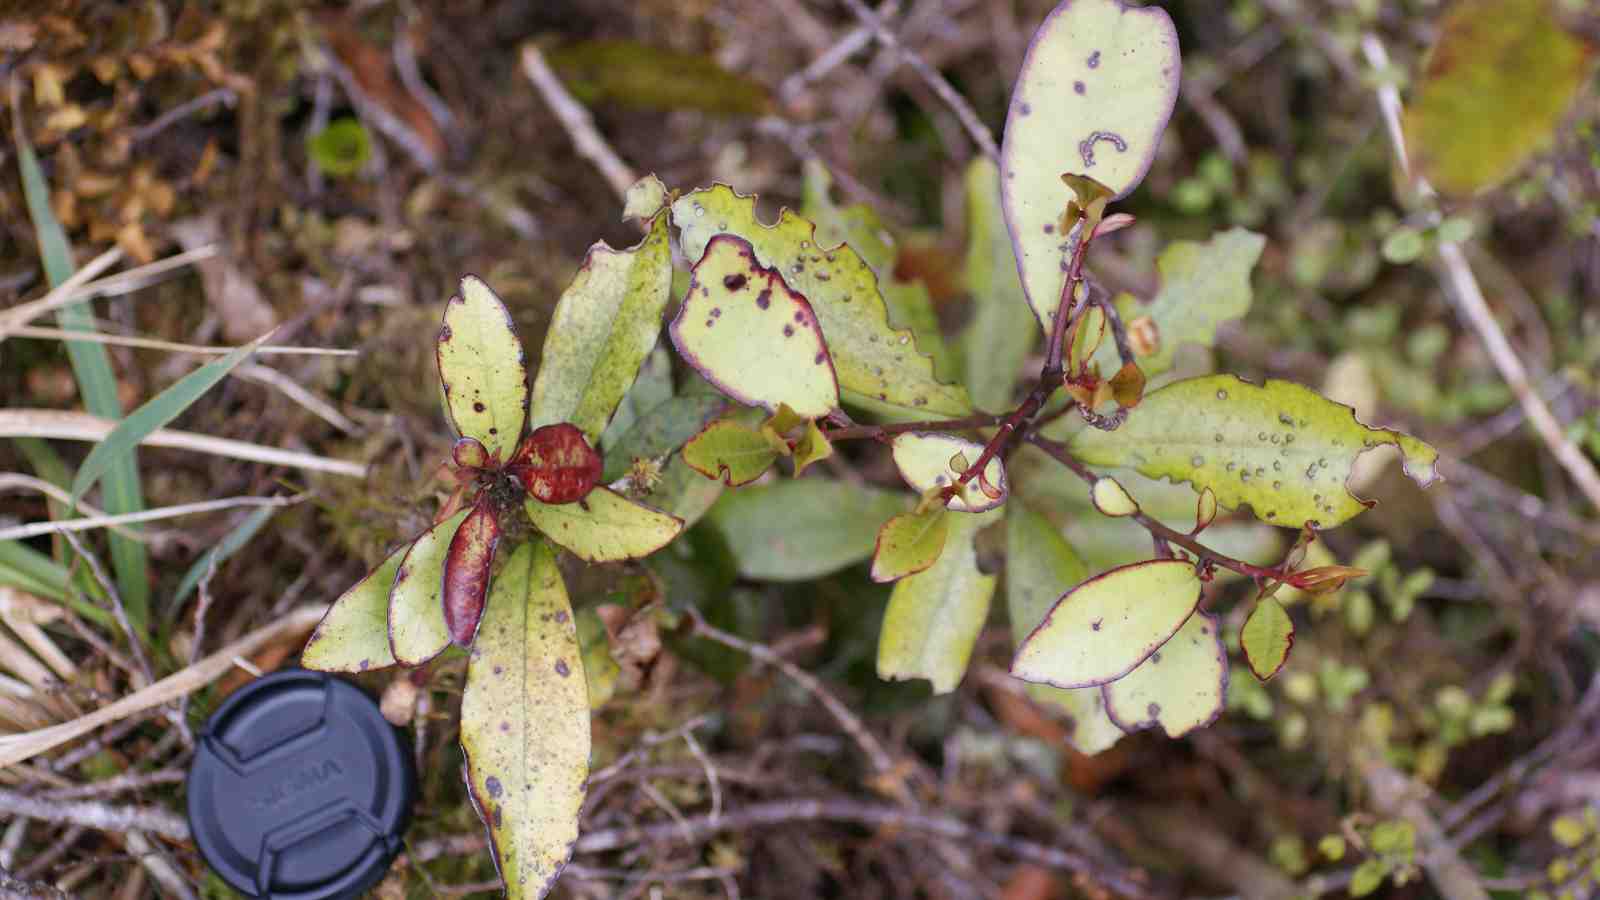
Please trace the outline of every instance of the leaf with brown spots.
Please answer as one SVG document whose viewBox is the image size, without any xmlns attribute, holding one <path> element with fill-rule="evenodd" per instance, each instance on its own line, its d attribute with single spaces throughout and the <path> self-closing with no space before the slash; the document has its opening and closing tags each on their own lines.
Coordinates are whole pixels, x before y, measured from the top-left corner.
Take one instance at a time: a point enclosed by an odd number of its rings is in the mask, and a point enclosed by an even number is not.
<svg viewBox="0 0 1600 900">
<path fill-rule="evenodd" d="M 685 298 L 669 332 L 681 356 L 708 380 L 737 401 L 774 411 L 786 404 L 803 418 L 821 418 L 839 407 L 838 387 L 832 361 L 812 307 L 805 297 L 791 289 L 778 271 L 759 264 L 750 242 L 729 234 L 712 238 L 696 266 Z"/>
<path fill-rule="evenodd" d="M 528 392 L 523 350 L 509 314 L 500 300 L 484 282 L 473 276 L 463 277 L 460 292 L 447 302 L 443 323 L 437 337 L 437 362 L 448 417 L 460 435 L 482 442 L 492 462 L 507 461 L 519 440 L 527 416 Z"/>
<path fill-rule="evenodd" d="M 541 898 L 549 892 L 570 858 L 576 840 L 591 747 L 590 712 L 580 644 L 568 596 L 551 547 L 542 541 L 519 546 L 496 578 L 469 659 L 461 709 L 461 738 L 471 795 L 488 832 L 495 859 L 510 899 Z"/>
<path fill-rule="evenodd" d="M 559 505 L 575 502 L 588 495 L 602 474 L 603 462 L 598 452 L 588 443 L 582 431 L 570 424 L 561 423 L 536 428 L 521 445 L 505 470 L 523 485 L 527 492 L 542 503 Z"/>
<path fill-rule="evenodd" d="M 732 234 L 750 242 L 758 263 L 776 269 L 788 285 L 805 297 L 814 309 L 831 356 L 844 401 L 852 405 L 891 416 L 921 418 L 943 415 L 964 416 L 974 411 L 964 388 L 937 380 L 931 359 L 914 343 L 912 332 L 892 327 L 876 274 L 851 245 L 830 246 L 816 235 L 815 223 L 789 210 L 783 211 L 776 225 L 767 226 L 757 219 L 754 196 L 740 196 L 729 187 L 721 184 L 688 193 L 673 203 L 672 213 L 686 257 L 697 259 L 718 234 Z"/>
<path fill-rule="evenodd" d="M 450 542 L 443 569 L 442 600 L 443 615 L 452 640 L 457 646 L 466 647 L 471 644 L 484 608 L 492 563 L 501 533 L 486 494 L 474 505 Z"/>
<path fill-rule="evenodd" d="M 1178 95 L 1181 65 L 1176 31 L 1168 14 L 1157 6 L 1132 7 L 1115 0 L 1062 0 L 1035 32 L 1012 94 L 1001 152 L 1003 208 L 1027 298 L 1046 335 L 1059 305 L 1069 259 L 1077 244 L 1077 232 L 1062 234 L 1062 218 L 1075 194 L 1061 181 L 1063 173 L 1090 177 L 1110 190 L 1116 200 L 1127 195 L 1140 183 L 1153 161 Z"/>
<path fill-rule="evenodd" d="M 1128 733 L 1159 726 L 1168 738 L 1177 738 L 1213 723 L 1225 708 L 1229 670 L 1227 654 L 1215 616 L 1197 612 L 1162 646 L 1129 674 L 1102 687 L 1106 710 L 1117 726 Z"/>
<path fill-rule="evenodd" d="M 1389 429 L 1367 427 L 1355 418 L 1354 411 L 1296 383 L 1269 379 L 1259 386 L 1226 374 L 1179 380 L 1150 393 L 1117 430 L 1083 429 L 1068 444 L 1074 456 L 1090 466 L 1128 466 L 1148 477 L 1187 481 L 1198 491 L 1210 487 L 1220 505 L 1232 509 L 1248 503 L 1258 518 L 1276 526 L 1299 527 L 1311 521 L 1326 529 L 1343 523 L 1372 505 L 1352 494 L 1347 484 L 1357 457 L 1382 445 L 1395 445 L 1402 453 L 1404 470 L 1419 486 L 1426 487 L 1437 478 L 1437 451 L 1417 438 Z"/>
</svg>

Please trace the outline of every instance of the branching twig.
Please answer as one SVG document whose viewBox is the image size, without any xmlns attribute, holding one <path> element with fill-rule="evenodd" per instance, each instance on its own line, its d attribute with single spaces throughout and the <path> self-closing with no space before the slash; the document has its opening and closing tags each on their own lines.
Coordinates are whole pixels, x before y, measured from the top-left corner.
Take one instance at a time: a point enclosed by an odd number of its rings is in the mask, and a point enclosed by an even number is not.
<svg viewBox="0 0 1600 900">
<path fill-rule="evenodd" d="M 1228 556 L 1205 546 L 1191 535 L 1180 532 L 1139 511 L 1130 517 L 1157 538 L 1190 551 L 1202 561 L 1216 564 L 1257 580 L 1292 581 L 1292 576 L 1280 568 L 1263 567 Z M 1064 445 L 1035 433 L 1030 433 L 1025 436 L 1026 441 L 1051 456 L 1091 486 L 1098 478 L 1090 469 L 1073 457 Z"/>
<path fill-rule="evenodd" d="M 843 730 L 855 741 L 879 775 L 890 775 L 895 768 L 894 760 L 878 740 L 852 711 L 828 691 L 817 678 L 762 644 L 745 640 L 715 627 L 706 621 L 696 608 L 689 607 L 688 612 L 692 620 L 695 634 L 746 654 L 781 671 L 815 698 L 835 719 Z"/>
<path fill-rule="evenodd" d="M 138 830 L 160 835 L 176 841 L 188 841 L 190 836 L 188 824 L 183 818 L 163 807 L 116 806 L 88 801 L 65 801 L 25 795 L 9 789 L 0 788 L 0 811 L 8 815 L 19 815 L 45 822 L 80 826 L 102 831 L 119 832 Z"/>
<path fill-rule="evenodd" d="M 1121 870 L 1058 847 L 977 828 L 957 819 L 886 805 L 851 800 L 804 798 L 753 804 L 725 814 L 716 822 L 704 815 L 673 822 L 590 831 L 579 838 L 574 848 L 577 853 L 609 852 L 644 844 L 667 844 L 685 841 L 704 841 L 718 834 L 810 822 L 834 822 L 924 834 L 994 849 L 1023 861 L 1075 873 L 1125 896 L 1149 897 L 1157 894 L 1142 872 Z M 419 842 L 408 851 L 412 862 L 423 862 L 445 856 L 476 853 L 486 849 L 486 838 L 477 834 L 452 836 Z"/>
<path fill-rule="evenodd" d="M 858 19 L 871 28 L 875 37 L 887 48 L 897 53 L 944 103 L 950 107 L 982 154 L 998 162 L 999 150 L 992 132 L 983 124 L 970 104 L 950 85 L 948 81 L 917 54 L 902 44 L 879 16 L 859 0 L 844 0 L 845 4 Z"/>
</svg>

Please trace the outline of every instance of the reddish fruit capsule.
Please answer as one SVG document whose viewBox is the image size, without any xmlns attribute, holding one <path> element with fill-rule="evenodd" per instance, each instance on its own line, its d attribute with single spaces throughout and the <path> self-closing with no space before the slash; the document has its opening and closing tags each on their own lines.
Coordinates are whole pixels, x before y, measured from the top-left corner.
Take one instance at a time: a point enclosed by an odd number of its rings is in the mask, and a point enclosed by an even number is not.
<svg viewBox="0 0 1600 900">
<path fill-rule="evenodd" d="M 590 446 L 580 429 L 567 423 L 542 426 L 534 431 L 521 444 L 506 470 L 521 483 L 531 496 L 545 504 L 563 504 L 575 502 L 586 496 L 599 480 L 603 467 L 601 455 Z"/>
</svg>

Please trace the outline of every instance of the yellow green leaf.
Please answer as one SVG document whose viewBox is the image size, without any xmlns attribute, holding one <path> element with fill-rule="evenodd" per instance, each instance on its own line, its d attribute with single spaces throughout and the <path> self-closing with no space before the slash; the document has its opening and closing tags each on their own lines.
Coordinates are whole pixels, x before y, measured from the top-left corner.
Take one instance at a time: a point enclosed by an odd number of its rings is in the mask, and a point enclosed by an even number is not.
<svg viewBox="0 0 1600 900">
<path fill-rule="evenodd" d="M 552 541 L 589 562 L 611 562 L 645 557 L 666 545 L 682 531 L 683 520 L 628 499 L 605 487 L 597 487 L 582 500 L 570 504 L 547 505 L 530 498 L 525 505 L 529 518 L 537 529 Z"/>
<path fill-rule="evenodd" d="M 717 388 L 742 403 L 775 411 L 784 404 L 804 418 L 820 418 L 837 408 L 839 399 L 833 364 L 811 305 L 774 269 L 759 264 L 748 240 L 727 234 L 714 236 L 696 266 L 685 298 L 669 332 L 682 357 Z"/>
<path fill-rule="evenodd" d="M 970 323 L 960 337 L 966 384 L 977 407 L 986 410 L 1002 409 L 1012 402 L 1015 386 L 1025 361 L 1037 341 L 1037 329 L 1022 312 L 1026 303 L 1001 209 L 999 170 L 993 161 L 980 155 L 970 163 L 964 177 L 967 208 L 967 250 L 965 260 L 965 284 L 973 300 Z"/>
<path fill-rule="evenodd" d="M 1003 207 L 1027 295 L 1047 334 L 1063 289 L 1066 265 L 1077 239 L 1061 233 L 1063 214 L 1075 196 L 1062 180 L 1062 174 L 1085 175 L 1106 186 L 1119 199 L 1139 184 L 1152 162 L 1179 92 L 1180 62 L 1177 34 L 1166 12 L 1157 7 L 1130 8 L 1115 0 L 1064 0 L 1048 15 L 1033 37 L 1011 98 L 1001 154 Z"/>
<path fill-rule="evenodd" d="M 388 635 L 394 658 L 405 665 L 420 665 L 442 652 L 451 640 L 443 609 L 443 574 L 450 544 L 461 523 L 470 512 L 470 508 L 461 510 L 431 527 L 412 543 L 395 576 L 389 597 L 388 612 Z"/>
<path fill-rule="evenodd" d="M 603 622 L 593 607 L 587 607 L 576 612 L 577 633 L 581 649 L 583 669 L 586 677 L 589 703 L 592 709 L 599 709 L 615 694 L 617 682 L 620 675 L 620 667 L 610 654 L 608 635 Z"/>
<path fill-rule="evenodd" d="M 1108 476 L 1099 477 L 1093 484 L 1091 491 L 1092 502 L 1098 511 L 1107 516 L 1116 517 L 1131 516 L 1137 514 L 1140 510 L 1139 506 L 1116 479 Z"/>
<path fill-rule="evenodd" d="M 977 462 L 983 451 L 982 444 L 941 433 L 907 432 L 895 436 L 892 443 L 892 456 L 902 478 L 920 495 L 952 485 L 968 467 Z M 997 455 L 988 461 L 979 475 L 972 478 L 949 500 L 948 509 L 961 512 L 980 512 L 991 509 L 1003 503 L 1009 489 L 1003 464 Z"/>
<path fill-rule="evenodd" d="M 1065 688 L 1080 688 L 1107 683 L 1126 675 L 1158 649 L 1189 618 L 1199 602 L 1202 584 L 1192 563 L 1181 560 L 1151 560 L 1117 568 L 1090 579 L 1067 591 L 1018 649 L 1010 671 L 1022 680 Z"/>
<path fill-rule="evenodd" d="M 831 175 L 819 160 L 810 157 L 803 163 L 801 215 L 816 223 L 815 239 L 819 246 L 834 246 L 843 242 L 856 251 L 876 275 L 892 326 L 911 329 L 917 347 L 933 359 L 935 373 L 941 378 L 949 377 L 951 359 L 932 300 L 923 282 L 902 280 L 895 275 L 897 251 L 893 234 L 873 209 L 863 203 L 840 208 L 831 198 Z"/>
<path fill-rule="evenodd" d="M 473 803 L 489 831 L 492 849 L 509 898 L 537 899 L 547 894 L 570 858 L 576 840 L 591 747 L 590 708 L 580 646 L 567 593 L 550 547 L 540 541 L 519 547 L 496 578 L 469 659 L 461 710 L 461 739 Z"/>
<path fill-rule="evenodd" d="M 880 582 L 889 582 L 923 571 L 935 563 L 944 549 L 949 528 L 949 513 L 945 508 L 936 506 L 920 513 L 914 512 L 901 514 L 890 519 L 879 531 L 871 571 L 872 580 Z"/>
<path fill-rule="evenodd" d="M 1216 617 L 1201 612 L 1190 616 L 1183 626 L 1133 671 L 1103 687 L 1107 711 L 1113 721 L 1127 733 L 1159 726 L 1169 738 L 1176 738 L 1212 723 L 1225 709 L 1229 668 L 1226 647 L 1222 640 Z"/>
<path fill-rule="evenodd" d="M 307 668 L 320 671 L 358 672 L 394 665 L 396 661 L 388 637 L 388 615 L 390 595 L 397 573 L 410 547 L 408 543 L 398 549 L 337 599 L 312 634 L 302 653 L 301 664 Z"/>
<path fill-rule="evenodd" d="M 1204 243 L 1186 240 L 1172 241 L 1161 253 L 1156 263 L 1161 277 L 1161 288 L 1147 304 L 1126 293 L 1118 296 L 1115 304 L 1124 322 L 1144 321 L 1150 341 L 1132 341 L 1137 363 L 1146 376 L 1153 376 L 1171 369 L 1178 346 L 1187 343 L 1212 346 L 1219 324 L 1245 316 L 1252 302 L 1251 274 L 1265 246 L 1265 238 L 1240 227 L 1217 233 Z M 1114 371 L 1121 364 L 1114 345 L 1106 343 L 1095 357 L 1104 372 Z"/>
<path fill-rule="evenodd" d="M 879 635 L 877 671 L 881 678 L 899 680 L 918 678 L 929 680 L 935 693 L 947 693 L 955 689 L 965 672 L 994 593 L 997 577 L 979 570 L 974 539 L 979 530 L 1000 520 L 998 511 L 965 516 L 950 516 L 945 549 L 933 566 L 896 582 Z"/>
<path fill-rule="evenodd" d="M 1357 421 L 1351 408 L 1334 402 L 1296 383 L 1268 379 L 1261 387 L 1230 375 L 1212 375 L 1175 382 L 1149 394 L 1116 431 L 1085 429 L 1072 438 L 1070 449 L 1081 461 L 1093 466 L 1130 466 L 1148 477 L 1190 482 L 1196 490 L 1211 488 L 1222 506 L 1232 508 L 1249 503 L 1258 518 L 1275 525 L 1295 527 L 1314 521 L 1322 528 L 1336 527 L 1368 507 L 1345 486 L 1358 454 L 1387 443 L 1401 449 L 1406 473 L 1424 488 L 1436 479 L 1437 450 L 1412 437 L 1389 429 L 1370 428 Z"/>
<path fill-rule="evenodd" d="M 628 188 L 624 195 L 624 207 L 623 218 L 649 222 L 665 207 L 669 199 L 668 189 L 655 174 L 651 173 L 641 178 Z"/>
<path fill-rule="evenodd" d="M 1269 680 L 1280 671 L 1287 659 L 1294 642 L 1295 632 L 1292 620 L 1276 598 L 1264 597 L 1258 601 L 1243 626 L 1240 635 L 1241 647 L 1253 674 L 1261 681 Z"/>
<path fill-rule="evenodd" d="M 795 477 L 801 476 L 808 467 L 832 456 L 834 452 L 832 445 L 814 420 L 808 420 L 802 435 L 793 448 L 794 473 Z"/>
<path fill-rule="evenodd" d="M 521 436 L 528 409 L 528 394 L 523 349 L 510 316 L 502 302 L 484 282 L 472 275 L 462 278 L 460 291 L 447 302 L 442 326 L 437 337 L 437 361 L 447 414 L 460 436 L 474 438 L 485 446 L 494 461 L 508 460 Z"/>
<path fill-rule="evenodd" d="M 1440 24 L 1439 38 L 1429 54 L 1412 99 L 1405 112 L 1402 126 L 1416 167 L 1439 191 L 1464 196 L 1493 186 L 1515 173 L 1529 157 L 1547 147 L 1570 106 L 1591 79 L 1596 47 L 1562 26 L 1553 0 L 1461 0 L 1452 5 Z"/>
<path fill-rule="evenodd" d="M 708 478 L 719 479 L 728 486 L 739 486 L 755 480 L 767 471 L 778 458 L 780 454 L 761 432 L 729 419 L 714 421 L 683 446 L 682 455 L 686 464 Z"/>
<path fill-rule="evenodd" d="M 1064 589 L 1087 578 L 1086 566 L 1058 530 L 1043 516 L 1014 499 L 1006 508 L 1006 562 L 1005 575 L 1008 615 L 1011 622 L 1014 645 L 1018 646 L 1041 623 Z M 1028 684 L 1028 695 L 1036 702 L 1062 714 L 1069 742 L 1080 752 L 1093 755 L 1105 751 L 1125 735 L 1108 717 L 1102 692 L 1098 686 L 1069 690 L 1041 684 Z"/>
<path fill-rule="evenodd" d="M 726 185 L 717 185 L 681 196 L 672 206 L 673 221 L 681 228 L 680 241 L 686 257 L 698 260 L 715 234 L 732 233 L 750 242 L 760 263 L 778 270 L 789 286 L 810 301 L 831 354 L 843 399 L 850 404 L 892 415 L 924 417 L 931 415 L 963 416 L 973 412 L 964 388 L 942 383 L 935 377 L 931 360 L 914 344 L 911 332 L 892 328 L 875 273 L 850 245 L 828 247 L 816 237 L 814 223 L 788 210 L 782 212 L 776 225 L 763 225 L 756 216 L 754 196 L 740 196 Z"/>
<path fill-rule="evenodd" d="M 596 443 L 656 342 L 670 291 L 672 270 L 666 217 L 659 215 L 640 244 L 620 252 L 600 241 L 591 247 L 582 267 L 557 303 L 532 389 L 531 426 L 569 422 L 582 430 L 592 445 Z"/>
</svg>

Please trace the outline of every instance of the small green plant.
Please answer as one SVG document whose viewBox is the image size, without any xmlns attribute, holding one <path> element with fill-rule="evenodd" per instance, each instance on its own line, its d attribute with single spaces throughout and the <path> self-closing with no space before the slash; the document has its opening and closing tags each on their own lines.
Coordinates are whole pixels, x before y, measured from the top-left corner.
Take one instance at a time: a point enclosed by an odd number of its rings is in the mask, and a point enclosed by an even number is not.
<svg viewBox="0 0 1600 900">
<path fill-rule="evenodd" d="M 1011 669 L 1040 701 L 1067 714 L 1071 741 L 1091 754 L 1142 728 L 1178 737 L 1213 721 L 1225 705 L 1230 664 L 1219 617 L 1200 607 L 1208 581 L 1250 578 L 1258 596 L 1239 640 L 1249 668 L 1266 680 L 1287 661 L 1295 624 L 1273 594 L 1284 586 L 1311 593 L 1334 590 L 1363 570 L 1305 563 L 1318 531 L 1340 525 L 1370 506 L 1345 486 L 1357 456 L 1380 445 L 1396 446 L 1419 484 L 1433 480 L 1436 451 L 1412 437 L 1359 423 L 1350 409 L 1289 381 L 1248 382 L 1230 374 L 1173 377 L 1179 344 L 1210 345 L 1220 322 L 1243 315 L 1264 239 L 1240 228 L 1168 247 L 1158 261 L 1163 285 L 1152 299 L 1110 295 L 1085 266 L 1095 241 L 1136 222 L 1108 206 L 1133 191 L 1148 169 L 1178 93 L 1180 58 L 1167 13 L 1106 0 L 1066 0 L 1038 30 L 1013 96 L 1000 160 L 975 162 L 966 179 L 974 217 L 967 271 L 979 309 L 962 342 L 965 385 L 944 374 L 960 367 L 938 332 L 927 292 L 893 276 L 893 251 L 871 211 L 832 205 L 824 172 L 808 169 L 806 216 L 785 210 L 771 226 L 757 219 L 755 199 L 722 185 L 675 193 L 651 175 L 628 191 L 625 214 L 646 224 L 646 238 L 623 252 L 598 244 L 558 304 L 532 387 L 508 313 L 486 284 L 469 277 L 447 305 L 436 347 L 445 408 L 458 436 L 450 463 L 459 486 L 429 528 L 340 598 L 306 649 L 307 666 L 344 671 L 424 663 L 455 643 L 470 654 L 460 724 L 470 784 L 511 896 L 540 897 L 560 874 L 575 841 L 590 747 L 584 657 L 604 635 L 589 627 L 582 640 L 555 559 L 559 547 L 592 564 L 642 558 L 667 545 L 732 487 L 712 514 L 736 544 L 764 542 L 768 558 L 740 560 L 742 574 L 805 577 L 871 559 L 871 579 L 894 583 L 876 650 L 880 677 L 927 680 L 941 694 L 961 682 L 1000 579 L 978 551 L 983 531 L 1001 536 L 1016 655 Z M 1055 500 L 1091 505 L 1104 529 L 1131 528 L 1151 553 L 1091 570 L 1048 517 Z M 786 458 L 796 478 L 849 441 L 879 445 L 909 491 L 860 490 L 815 474 L 783 484 L 770 473 Z M 1203 541 L 1222 511 L 1247 508 L 1264 524 L 1292 529 L 1297 540 L 1271 564 L 1248 561 Z M 672 229 L 690 276 L 666 333 L 688 371 L 640 379 L 669 307 Z M 1043 365 L 1019 386 L 1021 363 L 1042 335 Z M 847 509 L 869 509 L 870 522 L 846 521 Z M 867 546 L 835 541 L 862 531 Z"/>
</svg>

